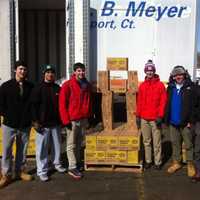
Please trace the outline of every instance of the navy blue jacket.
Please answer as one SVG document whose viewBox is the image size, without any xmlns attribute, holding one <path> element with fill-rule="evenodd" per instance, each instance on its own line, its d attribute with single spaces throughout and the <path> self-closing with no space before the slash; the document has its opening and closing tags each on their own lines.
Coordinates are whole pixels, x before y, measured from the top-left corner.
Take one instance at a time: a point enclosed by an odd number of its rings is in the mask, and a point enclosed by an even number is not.
<svg viewBox="0 0 200 200">
<path fill-rule="evenodd" d="M 194 85 L 192 81 L 188 78 L 189 79 L 186 79 L 180 91 L 181 95 L 181 117 L 180 126 L 185 126 L 189 123 L 192 123 L 194 119 L 193 120 L 194 104 L 194 93 L 195 95 Z M 174 81 L 170 81 L 172 82 L 169 82 L 167 90 L 167 102 L 165 112 L 164 120 L 166 124 L 170 124 L 171 106 L 172 97 L 173 89 L 175 86 L 175 85 Z"/>
</svg>

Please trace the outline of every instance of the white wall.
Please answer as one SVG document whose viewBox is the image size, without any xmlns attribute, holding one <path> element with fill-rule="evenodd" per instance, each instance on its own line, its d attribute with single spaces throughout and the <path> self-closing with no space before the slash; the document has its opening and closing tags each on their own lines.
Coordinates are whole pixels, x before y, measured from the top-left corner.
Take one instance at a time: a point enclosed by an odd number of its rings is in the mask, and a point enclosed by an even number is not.
<svg viewBox="0 0 200 200">
<path fill-rule="evenodd" d="M 9 5 L 9 0 L 0 0 L 0 80 L 0 84 L 5 81 L 9 79 L 11 75 L 11 68 L 10 49 L 10 24 Z"/>
</svg>

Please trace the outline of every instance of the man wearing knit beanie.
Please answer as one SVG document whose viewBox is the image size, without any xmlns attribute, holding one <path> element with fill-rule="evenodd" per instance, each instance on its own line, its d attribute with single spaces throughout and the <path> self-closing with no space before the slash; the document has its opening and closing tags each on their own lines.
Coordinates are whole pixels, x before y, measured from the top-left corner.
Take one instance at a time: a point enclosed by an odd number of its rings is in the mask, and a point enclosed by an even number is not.
<svg viewBox="0 0 200 200">
<path fill-rule="evenodd" d="M 187 170 L 188 177 L 193 177 L 195 174 L 195 168 L 193 162 L 193 149 L 191 129 L 191 124 L 193 121 L 193 98 L 195 97 L 194 92 L 194 85 L 191 80 L 188 73 L 183 66 L 175 66 L 170 74 L 170 78 L 167 90 L 167 97 L 168 95 L 165 114 L 165 122 L 169 127 L 173 153 L 172 152 L 172 156 L 173 162 L 167 170 L 167 172 L 170 174 L 174 173 L 182 167 L 181 162 L 182 158 L 181 156 L 182 142 L 183 140 L 186 147 Z"/>
<path fill-rule="evenodd" d="M 164 84 L 160 81 L 159 76 L 155 74 L 156 70 L 155 66 L 152 60 L 147 60 L 149 61 L 145 64 L 144 71 L 146 75 L 145 80 L 141 84 L 138 91 L 137 101 L 136 122 L 138 129 L 141 128 L 143 139 L 144 146 L 145 150 L 145 170 L 151 167 L 153 163 L 154 163 L 154 169 L 159 170 L 161 169 L 162 160 L 161 159 L 161 131 L 160 131 L 162 123 L 162 119 L 164 115 L 164 110 L 166 102 L 166 92 Z M 152 160 L 152 142 L 153 144 L 154 162 Z"/>
</svg>

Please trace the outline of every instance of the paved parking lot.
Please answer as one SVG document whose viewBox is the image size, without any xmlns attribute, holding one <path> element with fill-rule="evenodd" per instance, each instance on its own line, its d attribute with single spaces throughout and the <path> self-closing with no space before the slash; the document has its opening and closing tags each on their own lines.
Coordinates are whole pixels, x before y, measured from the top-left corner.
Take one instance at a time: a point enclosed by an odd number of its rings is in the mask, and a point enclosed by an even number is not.
<svg viewBox="0 0 200 200">
<path fill-rule="evenodd" d="M 34 181 L 29 182 L 17 181 L 0 190 L 0 199 L 5 200 L 45 200 L 118 200 L 199 200 L 199 193 L 200 183 L 191 183 L 191 180 L 186 175 L 186 169 L 184 168 L 175 175 L 167 175 L 165 171 L 167 166 L 166 166 L 160 171 L 156 171 L 151 169 L 141 174 L 125 173 L 99 172 L 84 172 L 84 178 L 78 181 L 73 179 L 67 174 L 63 174 L 53 173 L 49 182 L 42 183 L 36 176 Z"/>
</svg>

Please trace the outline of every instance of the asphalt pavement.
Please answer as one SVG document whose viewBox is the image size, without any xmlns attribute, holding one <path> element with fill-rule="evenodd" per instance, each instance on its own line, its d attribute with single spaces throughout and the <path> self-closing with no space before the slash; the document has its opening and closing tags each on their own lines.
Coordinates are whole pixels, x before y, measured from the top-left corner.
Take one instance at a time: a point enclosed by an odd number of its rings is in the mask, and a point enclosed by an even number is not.
<svg viewBox="0 0 200 200">
<path fill-rule="evenodd" d="M 42 182 L 35 176 L 35 180 L 30 182 L 16 181 L 4 188 L 0 190 L 0 199 L 3 200 L 198 200 L 200 199 L 199 195 L 200 183 L 192 183 L 186 174 L 186 169 L 185 167 L 175 174 L 170 176 L 166 173 L 167 163 L 160 172 L 153 169 L 147 170 L 140 174 L 112 172 L 84 172 L 84 178 L 80 180 L 75 180 L 67 174 L 60 174 L 56 172 L 51 175 L 51 180 L 47 182 Z M 36 169 L 32 168 L 32 174 Z M 34 163 L 31 162 L 32 167 Z"/>
</svg>

